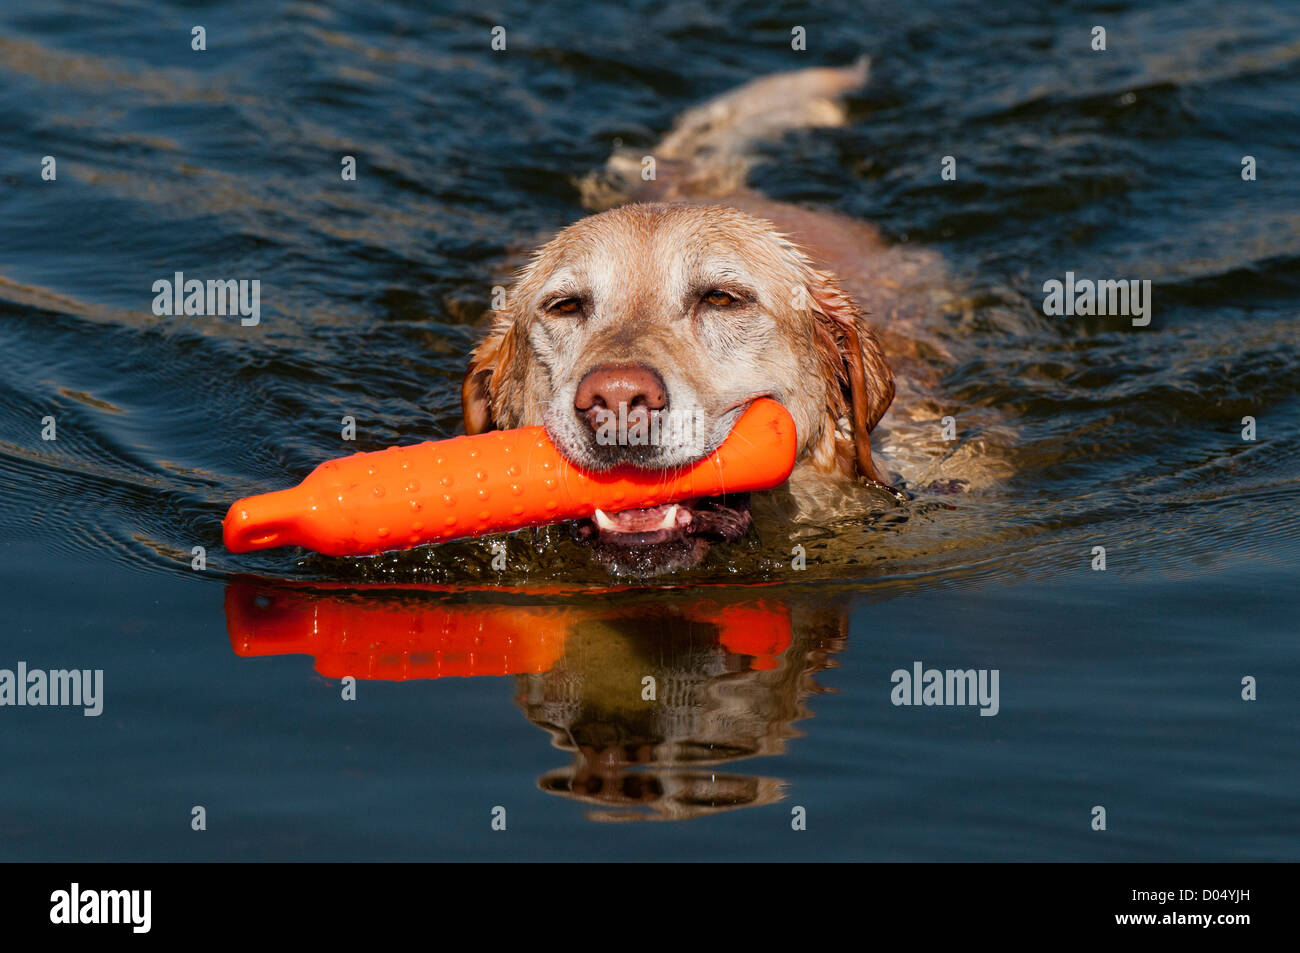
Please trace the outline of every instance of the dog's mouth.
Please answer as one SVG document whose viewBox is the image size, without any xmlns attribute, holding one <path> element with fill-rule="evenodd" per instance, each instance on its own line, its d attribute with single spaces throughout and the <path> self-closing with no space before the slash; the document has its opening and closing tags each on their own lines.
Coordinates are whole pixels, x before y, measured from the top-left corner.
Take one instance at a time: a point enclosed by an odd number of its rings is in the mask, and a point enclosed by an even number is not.
<svg viewBox="0 0 1300 953">
<path fill-rule="evenodd" d="M 677 503 L 608 513 L 598 509 L 592 518 L 577 521 L 577 533 L 580 539 L 628 547 L 656 545 L 689 537 L 697 537 L 713 541 L 732 541 L 744 536 L 751 524 L 748 494 L 734 494 L 726 496 L 704 497 Z"/>
<path fill-rule="evenodd" d="M 730 494 L 694 499 L 671 504 L 612 512 L 597 510 L 593 517 L 576 521 L 574 525 L 576 537 L 592 546 L 598 558 L 613 569 L 644 574 L 655 574 L 694 565 L 702 560 L 711 542 L 729 542 L 741 539 L 747 534 L 752 524 L 748 494 Z"/>
<path fill-rule="evenodd" d="M 591 517 L 571 522 L 575 538 L 589 547 L 596 559 L 614 574 L 652 576 L 697 565 L 703 560 L 711 544 L 734 542 L 748 535 L 752 525 L 749 493 L 734 493 L 692 498 L 674 503 L 616 511 L 598 510 Z M 662 442 L 645 447 L 617 445 L 600 449 L 617 451 L 621 456 L 608 462 L 610 466 L 624 466 L 651 471 L 666 469 L 651 454 L 664 449 Z M 738 402 L 713 419 L 714 428 L 727 424 L 726 432 L 753 399 Z M 593 449 L 584 445 L 581 453 L 567 457 L 584 461 L 578 466 L 592 468 Z M 552 438 L 558 448 L 566 446 L 563 438 Z M 696 461 L 704 458 L 704 448 L 697 448 Z"/>
</svg>

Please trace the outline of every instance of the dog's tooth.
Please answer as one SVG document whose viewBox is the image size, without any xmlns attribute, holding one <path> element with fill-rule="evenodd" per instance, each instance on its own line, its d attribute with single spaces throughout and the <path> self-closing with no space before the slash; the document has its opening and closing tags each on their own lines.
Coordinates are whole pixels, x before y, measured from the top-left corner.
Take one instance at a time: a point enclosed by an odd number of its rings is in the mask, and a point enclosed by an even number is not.
<svg viewBox="0 0 1300 953">
<path fill-rule="evenodd" d="M 676 528 L 676 518 L 679 508 L 679 504 L 672 504 L 667 510 L 661 522 L 656 528 L 658 530 L 670 530 Z"/>
<path fill-rule="evenodd" d="M 602 510 L 597 508 L 594 514 L 594 519 L 599 529 L 610 531 L 615 530 L 616 526 L 613 520 Z"/>
</svg>

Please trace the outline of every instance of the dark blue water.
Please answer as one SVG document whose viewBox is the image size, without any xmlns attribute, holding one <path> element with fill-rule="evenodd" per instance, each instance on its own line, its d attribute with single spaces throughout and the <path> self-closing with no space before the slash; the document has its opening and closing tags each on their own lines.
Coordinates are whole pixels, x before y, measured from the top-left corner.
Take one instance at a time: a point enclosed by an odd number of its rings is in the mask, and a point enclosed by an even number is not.
<svg viewBox="0 0 1300 953">
<path fill-rule="evenodd" d="M 103 669 L 104 711 L 0 706 L 0 856 L 6 859 L 435 858 L 1297 859 L 1300 854 L 1297 621 L 1300 245 L 1300 7 L 1199 2 L 1086 4 L 625 4 L 614 7 L 298 3 L 69 5 L 12 2 L 0 14 L 0 667 Z M 330 456 L 457 433 L 460 379 L 494 286 L 536 239 L 584 214 L 576 183 L 622 143 L 649 147 L 682 109 L 761 74 L 850 61 L 872 55 L 873 82 L 849 101 L 851 123 L 767 145 L 754 184 L 776 198 L 836 208 L 945 256 L 960 306 L 933 319 L 962 358 L 938 369 L 954 406 L 997 412 L 1014 425 L 982 436 L 1011 470 L 993 489 L 913 504 L 881 521 L 763 533 L 651 586 L 613 580 L 561 531 L 515 535 L 502 572 L 482 542 L 359 561 L 280 551 L 235 558 L 220 548 L 220 520 L 232 499 L 289 485 Z M 1066 273 L 1152 280 L 1154 321 L 1140 332 L 1109 319 L 1045 317 L 1041 284 Z M 154 317 L 152 283 L 176 272 L 262 281 L 262 322 Z M 1000 711 L 891 704 L 891 672 L 924 667 L 998 670 Z M 789 50 L 791 25 L 807 27 L 808 52 Z M 807 571 L 789 569 L 793 540 L 808 549 Z M 352 702 L 340 698 L 343 673 L 362 674 Z M 340 180 L 340 156 L 358 157 L 357 181 Z M 937 176 L 947 154 L 959 157 L 958 182 Z M 1107 26 L 1107 52 L 1089 49 L 1093 25 Z M 488 47 L 495 24 L 507 26 L 508 51 Z M 357 418 L 357 441 L 340 440 L 341 416 Z M 207 52 L 190 50 L 193 25 L 206 27 Z M 194 805 L 207 809 L 207 831 L 190 829 Z M 1096 545 L 1107 547 L 1106 571 L 1089 568 Z M 57 158 L 57 179 L 41 180 L 44 155 Z M 207 569 L 191 569 L 192 547 L 206 547 Z"/>
</svg>

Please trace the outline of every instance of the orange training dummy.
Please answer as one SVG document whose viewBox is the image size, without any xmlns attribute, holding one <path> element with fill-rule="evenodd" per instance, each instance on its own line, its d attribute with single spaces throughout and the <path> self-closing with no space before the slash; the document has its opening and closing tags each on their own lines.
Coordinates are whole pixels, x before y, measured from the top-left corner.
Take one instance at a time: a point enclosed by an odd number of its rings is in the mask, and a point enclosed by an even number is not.
<svg viewBox="0 0 1300 953">
<path fill-rule="evenodd" d="M 328 555 L 361 555 L 593 516 L 597 508 L 610 512 L 668 504 L 698 497 L 772 488 L 784 482 L 793 468 L 797 448 L 794 421 L 779 403 L 762 397 L 751 404 L 717 451 L 689 467 L 668 472 L 623 467 L 601 472 L 580 470 L 561 456 L 540 426 L 492 432 L 355 455 L 321 464 L 296 488 L 237 500 L 223 523 L 225 546 L 234 554 L 294 544 Z"/>
</svg>

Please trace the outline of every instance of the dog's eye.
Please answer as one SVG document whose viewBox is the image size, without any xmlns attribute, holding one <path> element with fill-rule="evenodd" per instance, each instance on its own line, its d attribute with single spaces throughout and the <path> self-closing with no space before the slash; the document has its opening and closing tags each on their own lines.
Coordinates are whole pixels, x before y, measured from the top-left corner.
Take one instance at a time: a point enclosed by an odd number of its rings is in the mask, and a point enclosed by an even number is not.
<svg viewBox="0 0 1300 953">
<path fill-rule="evenodd" d="M 581 299 L 577 297 L 569 297 L 557 301 L 549 305 L 547 310 L 553 313 L 568 314 L 575 314 L 581 311 L 582 307 Z"/>
<path fill-rule="evenodd" d="M 716 307 L 728 307 L 736 303 L 738 299 L 732 295 L 724 291 L 715 288 L 702 297 L 702 301 L 707 304 Z"/>
</svg>

